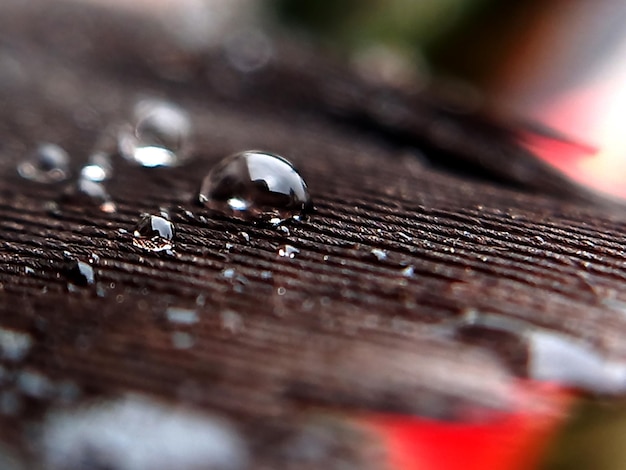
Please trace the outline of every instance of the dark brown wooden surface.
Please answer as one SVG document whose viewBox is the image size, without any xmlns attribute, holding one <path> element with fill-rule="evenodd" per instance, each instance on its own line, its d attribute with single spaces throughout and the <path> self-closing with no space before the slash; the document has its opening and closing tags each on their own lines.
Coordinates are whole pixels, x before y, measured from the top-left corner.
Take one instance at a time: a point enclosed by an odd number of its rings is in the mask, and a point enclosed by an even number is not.
<svg viewBox="0 0 626 470">
<path fill-rule="evenodd" d="M 259 468 L 309 468 L 285 450 L 317 418 L 340 408 L 344 412 L 389 411 L 454 419 L 464 407 L 508 409 L 517 377 L 526 376 L 528 352 L 523 332 L 533 325 L 577 338 L 603 357 L 626 361 L 625 270 L 625 215 L 621 210 L 591 205 L 590 196 L 574 188 L 514 147 L 496 129 L 442 110 L 423 97 L 407 97 L 397 90 L 376 90 L 306 49 L 283 47 L 267 68 L 250 76 L 234 71 L 219 54 L 185 55 L 148 23 L 61 4 L 53 11 L 8 2 L 0 8 L 0 51 L 5 59 L 0 78 L 0 326 L 29 334 L 35 340 L 24 361 L 2 363 L 8 372 L 2 391 L 16 391 L 23 405 L 16 414 L 0 416 L 2 438 L 21 452 L 38 453 L 30 432 L 48 410 L 61 406 L 54 394 L 26 397 L 16 381 L 22 371 L 37 371 L 55 383 L 68 380 L 80 390 L 79 401 L 134 392 L 226 416 L 239 426 Z M 64 185 L 42 185 L 21 179 L 14 165 L 40 141 L 54 141 L 71 153 L 75 175 L 104 130 L 125 119 L 135 98 L 145 95 L 165 96 L 190 110 L 196 130 L 194 161 L 175 169 L 144 169 L 115 158 L 115 175 L 107 185 L 119 212 L 107 215 L 84 201 L 63 200 Z M 269 150 L 291 159 L 306 179 L 318 210 L 309 220 L 289 226 L 290 234 L 209 213 L 193 203 L 201 178 L 216 161 L 233 152 L 253 148 Z M 378 468 L 366 436 L 355 437 L 333 421 L 322 426 L 332 442 L 310 468 Z M 142 212 L 155 213 L 166 208 L 177 229 L 176 256 L 145 252 L 133 246 L 130 233 Z M 67 292 L 67 258 L 89 262 L 93 254 L 97 285 Z M 169 306 L 197 310 L 199 323 L 183 327 L 169 323 L 164 314 Z M 515 320 L 517 332 L 467 324 L 467 317 L 473 315 Z M 188 331 L 195 341 L 190 349 L 175 349 L 172 332 Z M 285 242 L 301 250 L 294 260 L 277 256 L 277 248 Z M 431 132 L 442 119 L 453 127 L 450 135 Z M 399 120 L 389 123 L 379 114 L 386 105 Z M 225 279 L 223 269 L 234 269 L 239 279 Z M 379 260 L 371 249 L 385 250 L 388 258 Z M 406 266 L 413 266 L 414 276 L 402 275 Z"/>
</svg>

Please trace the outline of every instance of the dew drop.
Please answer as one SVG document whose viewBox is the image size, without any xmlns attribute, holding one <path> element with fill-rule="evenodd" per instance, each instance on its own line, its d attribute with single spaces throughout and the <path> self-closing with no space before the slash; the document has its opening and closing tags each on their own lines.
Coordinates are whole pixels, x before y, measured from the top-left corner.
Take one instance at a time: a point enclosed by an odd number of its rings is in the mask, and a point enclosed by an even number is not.
<svg viewBox="0 0 626 470">
<path fill-rule="evenodd" d="M 226 310 L 220 313 L 222 327 L 223 329 L 228 331 L 233 334 L 237 333 L 243 329 L 244 325 L 243 320 L 241 316 L 237 313 L 231 310 Z"/>
<path fill-rule="evenodd" d="M 248 233 L 241 231 L 243 232 L 239 232 L 239 236 L 247 243 L 251 242 L 250 241 L 250 237 Z"/>
<path fill-rule="evenodd" d="M 221 213 L 245 220 L 260 220 L 276 224 L 291 219 L 299 219 L 311 209 L 312 205 L 306 184 L 289 161 L 274 154 L 257 151 L 247 151 L 229 156 L 216 165 L 204 179 L 200 188 L 199 201 L 207 207 Z"/>
<path fill-rule="evenodd" d="M 387 259 L 388 255 L 386 251 L 381 249 L 375 248 L 370 251 L 372 255 L 376 257 L 379 261 L 383 261 Z"/>
<path fill-rule="evenodd" d="M 151 99 L 138 102 L 134 108 L 133 123 L 122 128 L 118 135 L 118 145 L 120 153 L 127 159 L 145 167 L 169 167 L 178 165 L 184 162 L 189 154 L 192 127 L 190 118 L 186 111 L 174 104 L 166 101 Z"/>
<path fill-rule="evenodd" d="M 13 330 L 0 327 L 0 358 L 1 358 L 11 361 L 20 361 L 27 355 L 31 348 L 33 343 L 33 339 L 29 334 Z"/>
<path fill-rule="evenodd" d="M 292 259 L 296 257 L 296 255 L 300 253 L 300 250 L 290 245 L 286 244 L 281 246 L 280 246 L 278 250 L 278 255 L 282 257 L 286 257 Z"/>
<path fill-rule="evenodd" d="M 228 269 L 224 269 L 221 273 L 222 277 L 226 279 L 232 279 L 235 275 L 236 274 L 234 269 L 230 268 L 226 268 Z"/>
<path fill-rule="evenodd" d="M 65 274 L 69 282 L 68 287 L 70 290 L 77 286 L 85 287 L 94 284 L 95 278 L 94 268 L 87 263 L 80 261 L 72 261 L 66 270 Z"/>
<path fill-rule="evenodd" d="M 152 215 L 145 215 L 139 222 L 133 232 L 134 237 L 133 244 L 138 247 L 146 250 L 156 252 L 173 250 L 174 245 L 173 239 L 175 234 L 174 225 L 168 220 L 163 217 Z"/>
<path fill-rule="evenodd" d="M 114 213 L 118 210 L 116 205 L 102 183 L 83 178 L 81 173 L 81 178 L 79 178 L 77 185 L 78 193 L 88 199 L 92 203 L 98 206 L 101 211 L 107 213 Z"/>
<path fill-rule="evenodd" d="M 88 180 L 96 183 L 100 183 L 109 179 L 110 179 L 113 173 L 113 169 L 109 154 L 102 152 L 96 152 L 90 156 L 88 164 L 82 167 L 80 177 L 82 179 Z"/>
<path fill-rule="evenodd" d="M 414 276 L 414 267 L 410 265 L 409 265 L 402 270 L 402 275 L 405 277 L 410 278 Z"/>
<path fill-rule="evenodd" d="M 173 346 L 177 349 L 190 349 L 194 345 L 195 341 L 193 337 L 189 333 L 183 332 L 174 332 L 171 336 Z"/>
<path fill-rule="evenodd" d="M 166 316 L 169 322 L 182 325 L 191 325 L 197 323 L 199 319 L 197 312 L 194 310 L 187 309 L 176 307 L 170 307 L 166 309 Z"/>
<path fill-rule="evenodd" d="M 50 395 L 53 390 L 53 384 L 47 377 L 38 372 L 25 370 L 21 372 L 17 378 L 16 383 L 17 386 L 24 395 L 41 399 Z"/>
<path fill-rule="evenodd" d="M 66 151 L 57 145 L 49 143 L 45 143 L 38 146 L 36 150 L 25 160 L 19 164 L 17 168 L 18 172 L 23 178 L 42 183 L 56 183 L 66 180 L 70 174 L 69 168 L 70 158 Z"/>
</svg>

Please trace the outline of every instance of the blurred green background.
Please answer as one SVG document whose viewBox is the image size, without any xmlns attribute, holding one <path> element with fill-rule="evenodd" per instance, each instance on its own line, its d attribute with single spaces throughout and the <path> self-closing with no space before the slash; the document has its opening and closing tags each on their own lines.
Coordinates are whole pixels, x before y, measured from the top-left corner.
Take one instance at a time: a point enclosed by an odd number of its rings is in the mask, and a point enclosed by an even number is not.
<svg viewBox="0 0 626 470">
<path fill-rule="evenodd" d="M 542 2 L 527 0 L 510 0 L 505 2 L 494 0 L 337 0 L 330 2 L 321 2 L 317 0 L 270 0 L 279 21 L 338 51 L 349 54 L 374 46 L 382 45 L 406 58 L 407 62 L 425 66 L 438 75 L 446 75 L 458 77 L 480 86 L 488 82 L 493 72 L 506 57 L 517 39 L 531 28 L 535 19 L 541 12 Z"/>
</svg>

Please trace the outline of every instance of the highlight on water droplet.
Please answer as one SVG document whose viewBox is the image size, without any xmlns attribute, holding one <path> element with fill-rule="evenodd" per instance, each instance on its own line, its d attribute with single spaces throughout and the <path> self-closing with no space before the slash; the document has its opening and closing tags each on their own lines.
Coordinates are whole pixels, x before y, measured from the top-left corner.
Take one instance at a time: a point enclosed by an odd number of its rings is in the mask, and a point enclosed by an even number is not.
<svg viewBox="0 0 626 470">
<path fill-rule="evenodd" d="M 106 152 L 94 152 L 89 158 L 89 162 L 81 168 L 80 178 L 91 181 L 96 183 L 100 183 L 109 179 L 113 173 L 113 169 L 110 157 Z"/>
<path fill-rule="evenodd" d="M 277 155 L 260 151 L 246 151 L 229 156 L 216 165 L 203 180 L 198 198 L 203 205 L 218 212 L 244 220 L 258 220 L 276 224 L 291 219 L 298 220 L 313 208 L 306 183 L 289 161 Z"/>
<path fill-rule="evenodd" d="M 296 257 L 296 255 L 300 253 L 299 249 L 293 246 L 288 244 L 283 244 L 285 245 L 281 245 L 278 249 L 278 255 L 282 257 L 286 257 L 292 259 Z"/>
<path fill-rule="evenodd" d="M 383 261 L 387 259 L 388 255 L 388 253 L 384 250 L 376 248 L 373 248 L 370 252 L 372 255 L 376 257 L 379 261 Z"/>
<path fill-rule="evenodd" d="M 26 159 L 18 164 L 17 171 L 23 178 L 42 183 L 57 183 L 66 180 L 70 175 L 70 158 L 66 151 L 58 145 L 50 143 L 44 143 L 39 145 L 33 153 Z"/>
<path fill-rule="evenodd" d="M 174 241 L 175 232 L 174 225 L 164 217 L 148 214 L 143 216 L 135 228 L 133 234 L 134 235 L 133 244 L 138 247 L 148 251 L 159 252 L 172 250 L 174 246 Z"/>
<path fill-rule="evenodd" d="M 132 123 L 129 123 L 121 128 L 118 134 L 118 147 L 121 155 L 130 161 L 146 167 L 166 167 L 177 166 L 189 158 L 192 129 L 191 120 L 187 112 L 177 105 L 167 101 L 155 99 L 146 99 L 138 102 L 134 107 Z"/>
</svg>

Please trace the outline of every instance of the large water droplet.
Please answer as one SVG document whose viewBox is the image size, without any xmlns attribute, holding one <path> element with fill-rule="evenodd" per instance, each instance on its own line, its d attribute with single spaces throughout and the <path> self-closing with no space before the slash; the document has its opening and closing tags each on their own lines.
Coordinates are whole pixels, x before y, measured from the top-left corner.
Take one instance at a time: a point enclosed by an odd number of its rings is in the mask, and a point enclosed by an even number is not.
<svg viewBox="0 0 626 470">
<path fill-rule="evenodd" d="M 292 218 L 298 219 L 311 209 L 312 205 L 306 184 L 291 164 L 284 158 L 268 153 L 257 151 L 247 151 L 227 157 L 211 170 L 202 183 L 198 200 L 211 209 L 245 220 L 261 220 L 273 223 L 278 223 Z"/>
<path fill-rule="evenodd" d="M 145 215 L 138 223 L 133 233 L 134 237 L 133 244 L 138 247 L 146 250 L 155 252 L 172 250 L 174 245 L 173 241 L 175 234 L 174 225 L 168 220 L 163 217 L 152 215 Z"/>
<path fill-rule="evenodd" d="M 66 180 L 70 174 L 69 167 L 70 159 L 66 151 L 57 145 L 49 143 L 39 145 L 35 151 L 25 160 L 19 164 L 17 168 L 18 172 L 23 178 L 42 183 L 55 183 Z"/>
<path fill-rule="evenodd" d="M 175 166 L 181 163 L 188 157 L 192 126 L 189 116 L 183 109 L 172 103 L 159 100 L 142 100 L 135 106 L 133 123 L 122 128 L 118 135 L 118 146 L 121 154 L 127 159 L 146 167 Z"/>
</svg>

